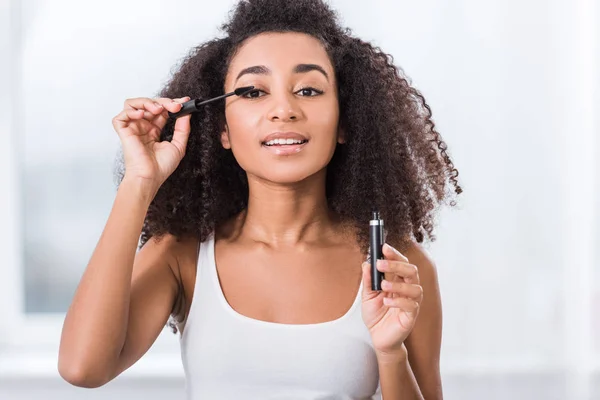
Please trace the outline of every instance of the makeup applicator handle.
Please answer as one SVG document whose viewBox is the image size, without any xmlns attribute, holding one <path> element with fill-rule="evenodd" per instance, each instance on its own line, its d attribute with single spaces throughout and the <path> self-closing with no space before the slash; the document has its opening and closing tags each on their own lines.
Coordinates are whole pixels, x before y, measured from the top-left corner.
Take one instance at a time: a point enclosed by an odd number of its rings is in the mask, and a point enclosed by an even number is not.
<svg viewBox="0 0 600 400">
<path fill-rule="evenodd" d="M 181 108 L 178 112 L 174 113 L 168 112 L 169 117 L 175 119 L 192 113 L 198 111 L 198 109 L 196 103 L 197 99 L 193 99 L 184 103 L 183 103 Z"/>
</svg>

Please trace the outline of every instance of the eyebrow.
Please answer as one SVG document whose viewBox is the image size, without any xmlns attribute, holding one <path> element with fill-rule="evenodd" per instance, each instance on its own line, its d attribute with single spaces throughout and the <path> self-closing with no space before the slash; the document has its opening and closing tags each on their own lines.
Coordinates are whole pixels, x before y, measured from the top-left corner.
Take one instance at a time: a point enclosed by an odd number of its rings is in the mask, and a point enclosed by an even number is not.
<svg viewBox="0 0 600 400">
<path fill-rule="evenodd" d="M 306 73 L 312 71 L 317 71 L 323 74 L 329 82 L 329 77 L 326 71 L 320 65 L 314 64 L 299 64 L 294 67 L 293 71 L 295 74 Z M 244 69 L 237 75 L 236 82 L 244 75 L 247 74 L 270 75 L 272 71 L 267 67 L 263 65 L 259 65 L 255 66 L 252 66 Z"/>
</svg>

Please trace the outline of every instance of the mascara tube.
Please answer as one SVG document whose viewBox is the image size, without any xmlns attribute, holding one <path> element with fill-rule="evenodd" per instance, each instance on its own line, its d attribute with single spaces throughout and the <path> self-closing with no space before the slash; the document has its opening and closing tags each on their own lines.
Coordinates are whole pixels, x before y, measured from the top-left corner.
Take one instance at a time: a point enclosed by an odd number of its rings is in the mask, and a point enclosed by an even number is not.
<svg viewBox="0 0 600 400">
<path fill-rule="evenodd" d="M 384 225 L 383 221 L 380 217 L 378 211 L 373 211 L 373 215 L 369 225 L 370 239 L 370 252 L 371 274 L 371 289 L 373 290 L 382 291 L 381 284 L 385 274 L 377 269 L 377 260 L 384 258 L 382 252 L 384 231 L 383 226 Z"/>
</svg>

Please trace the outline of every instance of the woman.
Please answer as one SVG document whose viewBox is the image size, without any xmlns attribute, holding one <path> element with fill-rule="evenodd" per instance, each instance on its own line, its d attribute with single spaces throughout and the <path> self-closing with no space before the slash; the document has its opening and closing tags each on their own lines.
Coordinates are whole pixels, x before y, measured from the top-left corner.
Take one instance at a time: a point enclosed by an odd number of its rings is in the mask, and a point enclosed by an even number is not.
<svg viewBox="0 0 600 400">
<path fill-rule="evenodd" d="M 189 399 L 287 399 L 442 398 L 439 362 L 442 323 L 440 294 L 434 263 L 420 245 L 427 235 L 432 240 L 434 210 L 445 200 L 461 192 L 456 171 L 433 124 L 428 105 L 384 53 L 339 27 L 334 13 L 320 0 L 253 0 L 240 2 L 223 28 L 226 35 L 195 48 L 157 98 L 127 99 L 123 110 L 112 120 L 122 145 L 124 169 L 112 211 L 78 287 L 64 323 L 58 365 L 61 376 L 76 386 L 99 387 L 130 367 L 148 350 L 166 323 L 179 330 Z M 371 290 L 368 262 L 368 227 L 373 205 L 379 209 L 386 226 L 385 262 L 377 267 L 386 274 L 382 292 Z M 175 120 L 166 113 L 179 111 L 182 103 L 191 99 L 208 99 L 253 84 L 254 91 L 205 105 L 201 111 Z"/>
</svg>

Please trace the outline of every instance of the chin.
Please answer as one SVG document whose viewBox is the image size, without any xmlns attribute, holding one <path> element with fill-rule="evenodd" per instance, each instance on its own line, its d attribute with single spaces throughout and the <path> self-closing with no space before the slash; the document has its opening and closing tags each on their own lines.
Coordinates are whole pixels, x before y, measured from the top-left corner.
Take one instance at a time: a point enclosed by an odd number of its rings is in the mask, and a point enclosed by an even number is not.
<svg viewBox="0 0 600 400">
<path fill-rule="evenodd" d="M 257 175 L 260 179 L 279 184 L 292 184 L 301 182 L 314 175 L 322 169 L 316 166 L 298 165 L 298 163 L 292 163 L 285 165 L 282 163 L 277 163 L 277 165 L 270 165 L 270 163 L 266 163 L 261 166 L 261 171 Z"/>
</svg>

